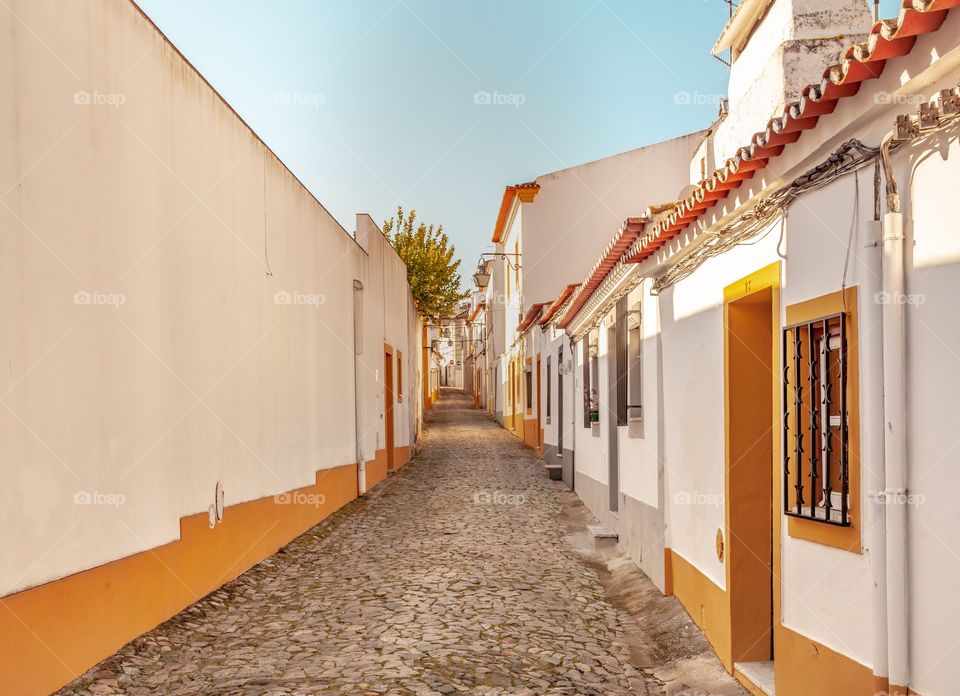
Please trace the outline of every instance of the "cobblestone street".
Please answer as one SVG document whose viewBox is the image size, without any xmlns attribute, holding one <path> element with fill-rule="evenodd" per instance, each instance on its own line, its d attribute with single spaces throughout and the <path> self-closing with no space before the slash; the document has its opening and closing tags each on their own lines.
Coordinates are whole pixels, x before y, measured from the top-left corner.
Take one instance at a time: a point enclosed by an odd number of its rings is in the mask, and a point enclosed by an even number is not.
<svg viewBox="0 0 960 696">
<path fill-rule="evenodd" d="M 457 392 L 446 392 L 433 412 L 419 453 L 408 466 L 363 499 L 354 502 L 242 576 L 132 643 L 60 692 L 64 694 L 475 694 L 738 694 L 674 600 L 644 589 L 646 600 L 668 608 L 655 623 L 672 633 L 669 640 L 643 633 L 642 626 L 612 600 L 596 568 L 571 547 L 574 520 L 589 519 L 573 492 L 548 478 L 540 460 Z M 655 646 L 674 640 L 682 657 L 706 666 L 717 688 L 695 688 L 692 681 L 659 673 L 650 655 L 671 659 L 670 649 Z"/>
</svg>

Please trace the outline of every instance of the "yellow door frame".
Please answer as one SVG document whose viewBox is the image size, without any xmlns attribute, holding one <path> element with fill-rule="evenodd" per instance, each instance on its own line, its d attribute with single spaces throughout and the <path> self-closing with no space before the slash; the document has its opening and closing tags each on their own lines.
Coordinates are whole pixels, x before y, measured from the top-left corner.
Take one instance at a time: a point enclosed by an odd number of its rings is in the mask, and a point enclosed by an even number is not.
<svg viewBox="0 0 960 696">
<path fill-rule="evenodd" d="M 772 565 L 770 569 L 772 584 L 772 639 L 775 655 L 778 632 L 781 622 L 781 567 L 780 540 L 782 524 L 780 485 L 781 481 L 780 464 L 781 460 L 780 415 L 781 404 L 780 383 L 781 356 L 779 352 L 781 323 L 781 262 L 777 261 L 742 278 L 724 289 L 724 363 L 725 501 L 725 526 L 723 539 L 718 539 L 718 552 L 723 553 L 722 546 L 729 548 L 741 540 L 731 539 L 731 528 L 740 524 L 732 516 L 738 513 L 731 504 L 731 448 L 733 441 L 731 430 L 731 412 L 733 408 L 730 379 L 731 366 L 730 325 L 731 305 L 754 297 L 759 299 L 763 293 L 770 295 L 761 302 L 769 301 L 771 333 L 768 358 L 772 374 L 770 400 L 770 430 L 769 434 L 771 477 L 771 545 Z M 730 627 L 729 654 L 720 658 L 742 682 L 746 679 L 733 668 L 733 663 L 742 659 L 744 653 L 757 652 L 758 645 L 745 645 L 736 632 L 740 629 L 734 613 L 751 600 L 749 593 L 754 590 L 748 582 L 738 582 L 733 575 L 733 566 L 728 551 L 724 558 Z"/>
</svg>

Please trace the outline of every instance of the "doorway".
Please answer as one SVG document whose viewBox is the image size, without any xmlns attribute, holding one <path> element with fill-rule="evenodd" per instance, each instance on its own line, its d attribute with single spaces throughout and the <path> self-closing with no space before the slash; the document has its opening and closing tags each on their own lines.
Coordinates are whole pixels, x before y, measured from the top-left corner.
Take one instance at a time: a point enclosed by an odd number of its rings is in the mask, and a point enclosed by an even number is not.
<svg viewBox="0 0 960 696">
<path fill-rule="evenodd" d="M 537 426 L 536 440 L 538 453 L 543 455 L 543 419 L 541 407 L 541 357 L 538 352 L 536 359 L 536 380 L 535 384 L 536 392 L 536 410 L 537 416 L 536 420 Z"/>
<path fill-rule="evenodd" d="M 385 430 L 385 444 L 387 459 L 387 467 L 388 473 L 394 473 L 394 374 L 392 348 L 385 348 L 384 357 L 384 408 Z"/>
<path fill-rule="evenodd" d="M 772 693 L 774 679 L 774 633 L 777 572 L 775 555 L 778 496 L 774 489 L 777 452 L 775 444 L 780 424 L 776 408 L 779 358 L 777 335 L 779 323 L 779 264 L 774 264 L 727 288 L 724 315 L 726 410 L 726 539 L 718 539 L 718 554 L 725 545 L 725 565 L 730 604 L 731 656 L 735 669 L 767 693 Z"/>
</svg>

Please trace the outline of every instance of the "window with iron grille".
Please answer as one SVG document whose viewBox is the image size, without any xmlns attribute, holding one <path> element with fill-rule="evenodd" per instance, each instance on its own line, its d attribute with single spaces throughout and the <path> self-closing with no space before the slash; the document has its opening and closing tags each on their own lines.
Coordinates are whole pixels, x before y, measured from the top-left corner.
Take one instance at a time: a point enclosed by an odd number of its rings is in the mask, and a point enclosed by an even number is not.
<svg viewBox="0 0 960 696">
<path fill-rule="evenodd" d="M 783 328 L 783 486 L 784 513 L 788 515 L 840 526 L 850 526 L 849 455 L 848 441 L 849 419 L 847 388 L 848 355 L 847 314 L 839 313 Z"/>
<path fill-rule="evenodd" d="M 529 368 L 524 372 L 525 386 L 526 408 L 528 411 L 532 409 L 533 401 L 533 377 L 532 372 Z"/>
</svg>

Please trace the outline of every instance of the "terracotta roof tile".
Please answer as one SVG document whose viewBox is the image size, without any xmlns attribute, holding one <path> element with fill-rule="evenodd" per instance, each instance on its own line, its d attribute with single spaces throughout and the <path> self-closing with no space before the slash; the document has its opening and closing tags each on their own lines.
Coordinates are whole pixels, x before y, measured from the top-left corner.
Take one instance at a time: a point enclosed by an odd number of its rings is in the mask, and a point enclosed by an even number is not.
<svg viewBox="0 0 960 696">
<path fill-rule="evenodd" d="M 567 284 L 556 300 L 550 305 L 542 316 L 539 322 L 541 326 L 547 326 L 556 314 L 560 311 L 570 298 L 573 293 L 580 285 L 579 283 Z"/>
<path fill-rule="evenodd" d="M 703 180 L 691 194 L 669 206 L 667 212 L 657 217 L 642 236 L 638 233 L 629 246 L 629 256 L 626 261 L 638 263 L 650 257 L 659 249 L 768 164 L 769 160 L 782 154 L 786 146 L 796 142 L 804 131 L 815 127 L 821 116 L 832 113 L 840 100 L 857 94 L 863 81 L 880 77 L 888 59 L 903 56 L 911 51 L 919 35 L 935 32 L 943 24 L 950 9 L 960 7 L 960 0 L 903 0 L 897 19 L 877 21 L 869 33 L 867 40 L 847 47 L 840 55 L 840 62 L 826 69 L 819 83 L 809 84 L 802 92 L 800 99 L 787 105 L 782 112 L 769 120 L 764 130 L 755 134 L 751 141 L 708 178 Z M 617 262 L 618 257 L 611 258 L 625 236 L 622 229 L 577 293 L 559 325 L 566 328 Z M 658 210 L 661 206 L 653 206 L 647 210 Z"/>
<path fill-rule="evenodd" d="M 479 302 L 471 313 L 467 318 L 467 322 L 473 322 L 479 314 L 485 307 L 485 302 Z"/>
<path fill-rule="evenodd" d="M 529 182 L 520 184 L 507 186 L 504 191 L 492 239 L 493 243 L 500 243 L 504 234 L 507 217 L 515 197 L 520 196 L 521 202 L 528 202 L 533 200 L 540 188 L 539 184 L 535 182 Z"/>
<path fill-rule="evenodd" d="M 627 251 L 636 240 L 648 221 L 646 217 L 640 218 L 628 218 L 621 227 L 617 235 L 607 247 L 586 280 L 574 294 L 570 305 L 558 323 L 560 328 L 566 328 L 602 281 L 619 260 L 623 253 Z"/>
<path fill-rule="evenodd" d="M 543 308 L 550 303 L 544 302 L 542 303 L 537 303 L 533 304 L 518 326 L 517 329 L 517 333 L 520 334 L 524 333 L 533 323 Z"/>
</svg>

